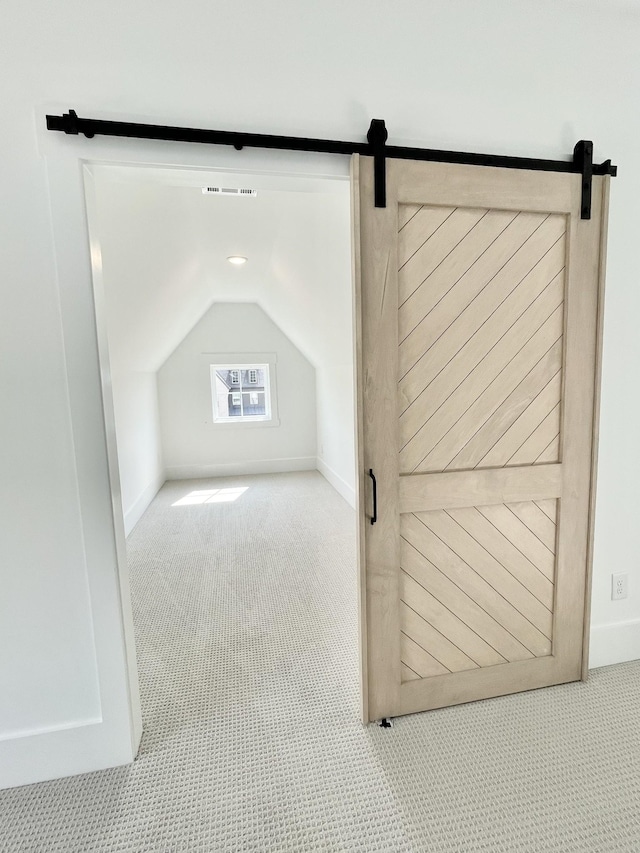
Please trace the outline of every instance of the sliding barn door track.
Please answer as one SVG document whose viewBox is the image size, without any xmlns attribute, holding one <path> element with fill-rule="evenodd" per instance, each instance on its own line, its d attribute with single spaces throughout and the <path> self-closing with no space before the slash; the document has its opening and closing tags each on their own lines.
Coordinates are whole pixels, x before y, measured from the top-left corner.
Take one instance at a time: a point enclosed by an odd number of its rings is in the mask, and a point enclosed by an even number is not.
<svg viewBox="0 0 640 853">
<path fill-rule="evenodd" d="M 230 145 L 239 150 L 245 147 L 348 155 L 357 154 L 374 157 L 374 202 L 376 207 L 386 207 L 386 158 L 415 160 L 541 171 L 577 173 L 582 175 L 581 219 L 591 219 L 591 192 L 593 175 L 617 175 L 617 167 L 607 160 L 600 164 L 593 164 L 593 145 L 591 141 L 581 140 L 575 146 L 572 160 L 565 161 L 448 151 L 387 145 L 388 135 L 384 120 L 372 119 L 365 142 L 350 142 L 321 139 L 179 127 L 83 118 L 78 116 L 73 109 L 62 115 L 46 115 L 46 125 L 48 130 L 92 138 L 96 135 L 207 144 Z"/>
</svg>

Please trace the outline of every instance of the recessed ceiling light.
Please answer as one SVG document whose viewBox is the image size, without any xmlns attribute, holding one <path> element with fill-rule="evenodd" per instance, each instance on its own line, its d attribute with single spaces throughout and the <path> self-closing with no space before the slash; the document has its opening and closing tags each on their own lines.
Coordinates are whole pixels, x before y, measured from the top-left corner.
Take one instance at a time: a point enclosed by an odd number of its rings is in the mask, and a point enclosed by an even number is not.
<svg viewBox="0 0 640 853">
<path fill-rule="evenodd" d="M 231 263 L 237 265 L 242 265 L 247 262 L 247 258 L 243 256 L 230 256 L 226 259 Z"/>
</svg>

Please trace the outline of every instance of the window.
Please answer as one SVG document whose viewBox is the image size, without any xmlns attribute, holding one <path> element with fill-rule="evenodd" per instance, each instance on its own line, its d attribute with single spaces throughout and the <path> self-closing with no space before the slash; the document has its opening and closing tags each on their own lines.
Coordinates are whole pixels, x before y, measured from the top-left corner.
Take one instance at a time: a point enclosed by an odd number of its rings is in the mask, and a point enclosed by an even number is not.
<svg viewBox="0 0 640 853">
<path fill-rule="evenodd" d="M 211 365 L 213 409 L 214 423 L 226 423 L 260 421 L 268 421 L 272 420 L 269 374 L 269 364 L 251 365 L 218 365 Z"/>
</svg>

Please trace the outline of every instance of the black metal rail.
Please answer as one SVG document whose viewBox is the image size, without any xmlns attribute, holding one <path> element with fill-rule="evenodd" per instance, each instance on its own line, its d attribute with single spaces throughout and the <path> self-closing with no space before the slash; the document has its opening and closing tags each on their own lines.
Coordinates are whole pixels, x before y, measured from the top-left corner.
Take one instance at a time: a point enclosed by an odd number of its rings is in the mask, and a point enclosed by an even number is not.
<svg viewBox="0 0 640 853">
<path fill-rule="evenodd" d="M 73 110 L 61 115 L 46 115 L 46 125 L 48 130 L 92 138 L 96 135 L 206 144 L 230 145 L 239 150 L 245 147 L 312 152 L 346 155 L 359 154 L 374 157 L 374 181 L 375 207 L 386 207 L 385 162 L 387 158 L 416 160 L 542 171 L 577 173 L 582 174 L 582 219 L 590 219 L 592 175 L 617 175 L 617 167 L 607 160 L 600 164 L 593 164 L 593 142 L 582 140 L 575 145 L 573 159 L 565 161 L 405 147 L 386 145 L 388 134 L 383 120 L 372 120 L 367 136 L 367 142 L 356 142 L 169 126 L 82 118 Z"/>
</svg>

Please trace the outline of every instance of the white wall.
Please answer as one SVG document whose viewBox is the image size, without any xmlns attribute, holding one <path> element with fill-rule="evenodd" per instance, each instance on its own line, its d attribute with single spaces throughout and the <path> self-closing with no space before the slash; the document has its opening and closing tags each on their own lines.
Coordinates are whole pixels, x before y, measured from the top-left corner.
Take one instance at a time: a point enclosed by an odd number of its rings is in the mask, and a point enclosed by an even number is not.
<svg viewBox="0 0 640 853">
<path fill-rule="evenodd" d="M 318 468 L 351 504 L 355 505 L 355 462 L 353 448 L 353 377 L 349 182 L 345 180 L 307 178 L 273 175 L 146 168 L 93 166 L 112 359 L 116 379 L 127 372 L 157 369 L 213 302 L 254 302 L 261 305 L 317 370 Z M 256 199 L 203 196 L 202 185 L 248 186 L 258 190 Z M 225 259 L 231 254 L 243 254 L 251 259 L 245 267 L 233 268 Z M 121 463 L 123 488 L 130 475 Z"/>
<path fill-rule="evenodd" d="M 349 504 L 355 509 L 356 505 L 355 480 L 356 475 L 355 466 L 354 405 L 352 364 L 336 364 L 332 361 L 318 368 L 316 373 L 317 391 L 317 468 Z"/>
<path fill-rule="evenodd" d="M 118 459 L 122 494 L 125 534 L 129 534 L 159 490 L 165 479 L 161 443 L 156 374 L 150 372 L 129 371 L 114 375 L 112 379 L 115 422 L 118 450 Z"/>
<path fill-rule="evenodd" d="M 295 343 L 309 356 L 316 368 L 318 468 L 350 505 L 355 506 L 353 311 L 352 306 L 350 205 L 347 185 L 315 205 L 312 218 L 301 215 L 289 223 L 286 232 L 281 232 L 274 248 L 274 266 L 277 271 L 277 285 L 264 294 L 264 303 L 271 316 L 276 317 Z M 322 257 L 322 263 L 312 261 Z"/>
<path fill-rule="evenodd" d="M 368 2 L 307 4 L 286 0 L 271 3 L 194 0 L 180 9 L 178 30 L 174 3 L 66 2 L 4 0 L 0 34 L 3 69 L 0 91 L 6 127 L 0 138 L 0 279 L 2 291 L 0 370 L 3 410 L 0 431 L 3 460 L 0 554 L 0 682 L 12 687 L 0 692 L 0 786 L 117 764 L 132 755 L 132 724 L 126 713 L 127 691 L 115 558 L 95 332 L 91 325 L 89 262 L 77 236 L 84 235 L 81 200 L 74 186 L 81 158 L 192 162 L 207 166 L 324 173 L 346 168 L 327 158 L 131 142 L 58 138 L 43 131 L 43 112 L 76 108 L 80 115 L 362 140 L 371 117 L 386 118 L 392 143 L 547 157 L 568 157 L 578 138 L 593 138 L 598 159 L 612 157 L 621 171 L 613 181 L 592 622 L 593 664 L 640 655 L 640 490 L 640 404 L 633 390 L 640 367 L 640 290 L 637 279 L 637 231 L 640 220 L 640 173 L 637 168 L 640 13 L 636 2 L 549 0 L 406 0 L 373 6 Z M 610 602 L 610 573 L 624 569 L 630 572 L 630 595 L 624 602 Z M 75 667 L 76 689 L 53 695 L 47 685 L 62 685 Z M 66 156 L 76 158 L 61 180 L 48 181 Z M 99 680 L 102 724 L 95 723 L 95 679 Z M 94 645 L 97 663 L 73 663 Z"/>
<path fill-rule="evenodd" d="M 172 479 L 314 469 L 316 465 L 316 417 L 315 372 L 312 366 L 257 304 L 219 303 L 213 305 L 179 345 L 157 373 L 163 449 L 167 476 Z M 234 424 L 213 424 L 210 367 L 211 363 L 234 363 L 234 353 L 250 356 L 253 352 L 257 364 L 274 358 L 271 380 L 275 387 L 277 418 L 270 423 Z"/>
<path fill-rule="evenodd" d="M 101 169 L 84 170 L 88 220 L 92 243 L 93 271 L 98 326 L 105 335 L 105 347 L 108 351 L 109 377 L 112 388 L 114 423 L 117 442 L 117 456 L 125 536 L 129 534 L 165 480 L 162 456 L 155 371 L 150 370 L 144 359 L 144 330 L 132 322 L 132 306 L 149 287 L 150 272 L 144 266 L 136 270 L 139 277 L 137 288 L 123 279 L 122 267 L 130 262 L 129 248 L 135 244 L 144 259 L 146 248 L 135 234 L 130 233 L 123 243 L 120 225 L 126 210 L 114 197 L 112 183 Z M 135 215 L 135 208 L 130 199 L 125 213 Z"/>
</svg>

